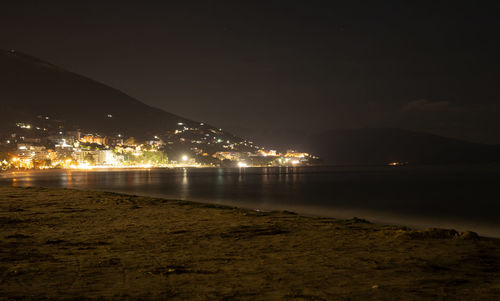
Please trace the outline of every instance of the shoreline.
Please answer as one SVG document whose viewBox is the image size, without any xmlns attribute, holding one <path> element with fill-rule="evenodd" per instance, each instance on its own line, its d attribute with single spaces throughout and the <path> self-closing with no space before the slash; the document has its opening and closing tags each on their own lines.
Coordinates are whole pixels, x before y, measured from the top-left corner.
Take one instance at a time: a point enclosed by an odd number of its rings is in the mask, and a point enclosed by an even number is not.
<svg viewBox="0 0 500 301">
<path fill-rule="evenodd" d="M 246 300 L 293 299 L 313 299 L 317 300 L 382 298 L 422 299 L 443 298 L 476 300 L 481 299 L 498 299 L 500 295 L 500 239 L 477 237 L 473 233 L 439 229 L 413 230 L 406 227 L 375 224 L 359 218 L 345 220 L 301 215 L 282 211 L 262 212 L 226 206 L 128 195 L 106 192 L 48 188 L 26 188 L 0 187 L 1 258 L 0 267 L 3 276 L 0 288 L 5 298 L 46 298 L 53 299 L 76 298 L 217 299 L 229 298 Z"/>
<path fill-rule="evenodd" d="M 0 170 L 0 172 L 32 171 L 48 171 L 53 170 L 82 171 L 109 170 L 138 170 L 161 169 L 180 169 L 184 168 L 205 169 L 216 169 L 220 168 L 225 169 L 235 169 L 258 168 L 292 168 L 315 167 L 333 167 L 328 165 L 289 165 L 277 166 L 257 165 L 235 166 L 218 166 L 195 164 L 187 164 L 165 165 L 161 166 L 149 165 L 144 165 L 117 166 L 109 165 L 83 166 L 60 167 L 56 168 L 41 168 L 12 169 Z M 372 165 L 379 167 L 390 166 L 388 165 Z M 345 167 L 340 165 L 339 165 L 339 167 Z"/>
<path fill-rule="evenodd" d="M 270 203 L 255 204 L 246 200 L 241 200 L 237 202 L 232 202 L 226 199 L 215 202 L 211 199 L 199 198 L 184 198 L 180 197 L 184 200 L 212 204 L 221 204 L 245 209 L 271 211 L 279 210 L 292 211 L 302 215 L 321 217 L 344 219 L 348 219 L 356 216 L 365 218 L 375 223 L 389 225 L 397 225 L 420 229 L 424 229 L 428 227 L 451 228 L 461 231 L 473 231 L 485 237 L 500 238 L 500 224 L 476 219 L 459 218 L 459 219 L 448 216 L 433 215 L 423 216 L 373 209 L 368 209 L 360 207 L 333 207 L 319 204 L 309 205 L 297 204 L 292 206 Z M 24 177 L 29 178 L 33 175 L 66 173 L 71 174 L 72 172 L 83 173 L 87 173 L 126 172 L 126 169 L 79 170 L 67 169 L 58 169 L 56 170 L 15 171 L 3 174 L 0 173 L 0 179 L 6 180 L 11 179 L 14 181 L 11 186 L 21 187 L 32 186 L 32 183 L 22 181 Z M 169 199 L 173 197 L 159 193 L 155 193 L 144 191 L 129 191 L 122 189 L 108 189 L 104 187 L 78 187 L 74 185 L 67 188 L 83 190 L 88 189 L 107 192 L 106 191 L 123 194 L 159 198 L 165 198 Z M 158 168 L 164 170 L 175 172 L 182 171 L 183 168 Z M 155 169 L 129 169 L 130 173 L 139 171 L 144 172 L 152 171 Z M 229 168 L 227 172 L 238 172 L 238 168 Z M 64 188 L 63 185 L 47 187 L 55 187 Z M 318 172 L 314 170 L 311 172 Z"/>
</svg>

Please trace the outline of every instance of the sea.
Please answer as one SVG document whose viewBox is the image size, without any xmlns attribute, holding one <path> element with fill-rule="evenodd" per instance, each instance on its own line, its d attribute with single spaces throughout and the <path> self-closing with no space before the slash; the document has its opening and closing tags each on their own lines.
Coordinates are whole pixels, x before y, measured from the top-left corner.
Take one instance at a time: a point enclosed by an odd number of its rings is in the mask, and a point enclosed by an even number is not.
<svg viewBox="0 0 500 301">
<path fill-rule="evenodd" d="M 448 166 L 408 166 L 336 166 L 314 167 L 259 167 L 237 168 L 177 168 L 70 170 L 16 171 L 0 173 L 0 184 L 21 187 L 33 186 L 70 188 L 74 189 L 107 191 L 128 194 L 233 206 L 263 211 L 284 210 L 307 215 L 346 219 L 356 217 L 378 223 L 402 225 L 420 229 L 431 227 L 452 228 L 459 231 L 472 230 L 484 236 L 500 237 L 500 165 Z"/>
</svg>

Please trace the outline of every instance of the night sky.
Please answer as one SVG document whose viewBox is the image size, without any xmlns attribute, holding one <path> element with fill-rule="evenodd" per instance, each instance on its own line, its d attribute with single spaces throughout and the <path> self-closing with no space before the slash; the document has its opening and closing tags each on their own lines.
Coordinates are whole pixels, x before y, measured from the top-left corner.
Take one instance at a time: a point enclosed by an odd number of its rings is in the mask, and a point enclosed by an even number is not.
<svg viewBox="0 0 500 301">
<path fill-rule="evenodd" d="M 135 1 L 131 4 L 124 1 L 60 1 L 5 1 L 0 8 L 0 48 L 17 50 L 32 55 L 121 90 L 145 103 L 188 118 L 209 123 L 248 137 L 263 141 L 274 135 L 286 137 L 283 133 L 303 134 L 331 128 L 396 127 L 423 131 L 480 142 L 500 143 L 500 90 L 498 86 L 500 78 L 500 4 L 470 1 L 465 5 L 450 1 L 399 1 L 369 4 L 353 1 L 219 1 L 150 1 Z"/>
</svg>

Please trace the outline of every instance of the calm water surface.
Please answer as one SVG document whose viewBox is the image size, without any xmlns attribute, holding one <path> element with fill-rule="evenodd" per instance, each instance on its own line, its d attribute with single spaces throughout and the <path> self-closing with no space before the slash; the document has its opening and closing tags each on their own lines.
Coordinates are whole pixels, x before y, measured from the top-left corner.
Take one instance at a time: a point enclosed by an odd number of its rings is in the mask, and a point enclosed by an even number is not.
<svg viewBox="0 0 500 301">
<path fill-rule="evenodd" d="M 307 214 L 347 218 L 358 216 L 377 222 L 402 224 L 417 227 L 451 227 L 460 230 L 474 230 L 483 235 L 500 237 L 500 205 L 499 194 L 500 166 L 424 167 L 332 167 L 264 168 L 227 169 L 219 168 L 195 169 L 105 170 L 86 171 L 58 170 L 1 173 L 0 185 L 59 187 L 110 191 L 131 194 L 223 204 L 262 210 L 287 210 Z"/>
</svg>

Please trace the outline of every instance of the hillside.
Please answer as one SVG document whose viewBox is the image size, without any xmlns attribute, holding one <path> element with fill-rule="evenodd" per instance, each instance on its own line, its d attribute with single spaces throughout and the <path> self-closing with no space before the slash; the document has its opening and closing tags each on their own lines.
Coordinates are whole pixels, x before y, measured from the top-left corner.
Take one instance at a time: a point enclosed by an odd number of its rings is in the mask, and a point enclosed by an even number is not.
<svg viewBox="0 0 500 301">
<path fill-rule="evenodd" d="M 340 165 L 385 164 L 389 162 L 407 162 L 411 164 L 444 164 L 500 162 L 500 146 L 477 144 L 430 134 L 399 129 L 346 129 L 341 130 L 332 130 L 310 136 L 307 140 L 307 149 L 325 159 L 328 164 Z"/>
<path fill-rule="evenodd" d="M 106 136 L 134 137 L 138 139 L 150 139 L 157 135 L 168 140 L 172 138 L 171 133 L 177 130 L 183 132 L 174 137 L 181 142 L 169 147 L 171 149 L 178 144 L 192 143 L 178 151 L 194 150 L 211 154 L 228 148 L 232 143 L 237 142 L 239 146 L 230 150 L 245 152 L 254 151 L 260 147 L 215 127 L 190 120 L 147 105 L 131 97 L 120 91 L 17 51 L 0 51 L 0 113 L 0 134 L 10 139 L 13 132 L 19 136 L 32 134 L 36 131 L 24 131 L 18 127 L 23 124 L 38 125 L 38 129 L 48 129 L 45 135 L 67 131 L 80 130 L 84 133 L 96 133 Z M 338 165 L 385 164 L 389 162 L 407 162 L 411 164 L 443 164 L 500 162 L 500 146 L 476 144 L 429 134 L 396 129 L 366 129 L 334 130 L 308 135 L 301 133 L 275 133 L 270 129 L 272 138 L 266 144 L 285 150 L 291 148 L 303 150 L 322 158 L 325 163 Z M 252 131 L 249 124 L 249 137 Z"/>
<path fill-rule="evenodd" d="M 120 91 L 17 51 L 0 51 L 0 111 L 2 115 L 0 119 L 0 151 L 9 152 L 11 160 L 22 159 L 5 163 L 2 168 L 21 168 L 20 162 L 28 161 L 22 168 L 35 168 L 35 163 L 47 168 L 47 159 L 51 156 L 50 152 L 55 151 L 54 160 L 55 164 L 51 161 L 50 166 L 62 164 L 64 156 L 71 155 L 72 160 L 81 164 L 129 165 L 138 163 L 123 155 L 117 157 L 111 153 L 105 161 L 103 153 L 106 149 L 122 153 L 121 146 L 127 145 L 127 152 L 133 152 L 135 158 L 139 158 L 144 150 L 153 148 L 164 152 L 173 164 L 203 164 L 209 166 L 234 166 L 238 164 L 264 165 L 299 164 L 297 160 L 286 159 L 280 162 L 281 154 L 268 157 L 262 154 L 263 147 L 217 127 L 200 122 L 193 121 L 147 105 L 127 95 Z M 318 158 L 302 155 L 300 164 L 310 164 Z M 78 156 L 84 150 L 93 152 L 86 160 L 84 155 Z M 152 158 L 148 158 L 140 164 L 153 164 Z M 290 156 L 300 156 L 293 152 Z"/>
<path fill-rule="evenodd" d="M 33 57 L 14 51 L 8 51 L 0 50 L 0 105 L 2 116 L 0 120 L 0 129 L 7 130 L 13 127 L 18 122 L 33 122 L 39 116 L 47 116 L 53 119 L 60 120 L 68 130 L 77 128 L 102 133 L 108 135 L 122 133 L 129 136 L 144 137 L 154 135 L 161 130 L 171 130 L 179 121 L 189 125 L 195 122 L 147 105 L 127 95 L 120 91 L 79 75 L 64 70 Z"/>
</svg>

